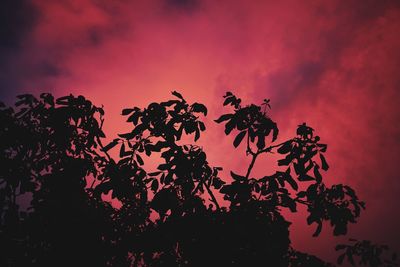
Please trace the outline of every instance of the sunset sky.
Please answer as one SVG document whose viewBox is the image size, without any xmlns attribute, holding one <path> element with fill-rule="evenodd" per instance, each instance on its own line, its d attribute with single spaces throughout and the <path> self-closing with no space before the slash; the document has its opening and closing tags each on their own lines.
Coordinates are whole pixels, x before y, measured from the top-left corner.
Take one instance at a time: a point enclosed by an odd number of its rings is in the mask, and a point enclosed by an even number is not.
<svg viewBox="0 0 400 267">
<path fill-rule="evenodd" d="M 305 252 L 314 253 L 326 260 L 335 261 L 337 255 L 333 249 L 336 243 L 351 237 L 385 243 L 400 252 L 400 218 L 399 214 L 400 184 L 400 2 L 380 0 L 312 1 L 160 0 L 142 1 L 112 0 L 31 0 L 12 0 L 3 2 L 0 11 L 0 100 L 10 104 L 18 93 L 50 92 L 58 96 L 66 94 L 82 94 L 98 105 L 104 105 L 106 113 L 105 132 L 110 139 L 130 128 L 120 115 L 122 107 L 146 106 L 150 102 L 169 99 L 171 90 L 177 90 L 190 102 L 202 102 L 208 106 L 209 114 L 205 120 L 208 130 L 199 142 L 208 154 L 210 164 L 224 167 L 224 177 L 228 176 L 230 169 L 242 174 L 250 161 L 245 156 L 243 147 L 239 147 L 236 154 L 230 137 L 224 138 L 223 127 L 212 122 L 221 114 L 230 110 L 222 107 L 222 95 L 229 90 L 241 97 L 245 103 L 261 103 L 264 98 L 270 98 L 272 107 L 271 115 L 281 129 L 278 142 L 294 136 L 297 125 L 304 122 L 312 126 L 328 146 L 327 158 L 331 167 L 325 176 L 328 184 L 345 183 L 356 189 L 360 198 L 366 201 L 367 208 L 356 225 L 350 225 L 348 237 L 332 238 L 332 230 L 327 224 L 319 238 L 311 238 L 316 225 L 308 226 L 302 216 L 292 216 L 291 235 L 294 247 Z M 272 173 L 274 164 L 265 157 L 258 162 L 254 175 L 266 175 Z"/>
</svg>

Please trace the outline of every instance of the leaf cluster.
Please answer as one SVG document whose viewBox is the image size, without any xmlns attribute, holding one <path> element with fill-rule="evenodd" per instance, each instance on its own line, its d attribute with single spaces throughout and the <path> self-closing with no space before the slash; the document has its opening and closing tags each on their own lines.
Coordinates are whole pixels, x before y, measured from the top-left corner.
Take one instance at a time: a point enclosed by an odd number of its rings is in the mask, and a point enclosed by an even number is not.
<svg viewBox="0 0 400 267">
<path fill-rule="evenodd" d="M 290 223 L 283 217 L 283 208 L 296 213 L 299 204 L 306 206 L 309 214 L 307 220 L 308 224 L 317 223 L 316 237 L 321 232 L 323 221 L 329 221 L 336 236 L 346 234 L 348 223 L 355 223 L 365 205 L 350 186 L 340 184 L 329 187 L 324 183 L 323 174 L 329 167 L 324 154 L 327 148 L 314 133 L 314 129 L 304 123 L 298 126 L 295 136 L 291 139 L 277 143 L 279 131 L 276 123 L 269 117 L 270 101 L 266 98 L 261 105 L 251 104 L 243 107 L 241 99 L 229 91 L 224 97 L 224 106 L 229 106 L 232 111 L 219 117 L 215 122 L 224 124 L 226 135 L 235 134 L 233 145 L 237 148 L 244 142 L 246 155 L 252 159 L 248 168 L 240 173 L 229 171 L 231 179 L 225 179 L 223 168 L 209 164 L 206 153 L 200 145 L 183 143 L 192 136 L 195 143 L 206 129 L 202 118 L 208 114 L 206 106 L 200 103 L 189 103 L 180 93 L 173 91 L 171 100 L 151 103 L 144 108 L 134 107 L 123 109 L 122 114 L 132 129 L 103 144 L 105 136 L 102 127 L 104 120 L 104 109 L 94 105 L 83 96 L 64 96 L 56 99 L 50 94 L 43 94 L 38 98 L 28 94 L 19 96 L 14 109 L 0 103 L 0 120 L 3 126 L 0 131 L 0 244 L 4 252 L 0 258 L 0 266 L 206 266 L 211 264 L 217 266 L 330 266 L 318 258 L 295 250 L 290 246 L 289 231 Z M 251 173 L 258 158 L 275 152 L 283 157 L 276 162 L 279 169 L 255 178 Z M 364 243 L 340 248 L 346 250 L 346 255 L 361 255 L 361 262 L 375 266 L 381 248 L 372 250 Z M 105 198 L 111 198 L 119 207 L 112 207 Z M 24 207 L 20 204 L 24 201 L 29 203 Z"/>
<path fill-rule="evenodd" d="M 390 251 L 388 246 L 384 245 L 375 244 L 368 240 L 359 241 L 355 239 L 349 239 L 350 244 L 341 244 L 337 245 L 335 250 L 344 252 L 338 256 L 337 262 L 340 266 L 342 264 L 345 258 L 352 266 L 356 266 L 356 259 L 359 258 L 358 264 L 360 265 L 376 267 L 377 266 L 382 266 L 389 267 L 398 266 L 397 255 L 396 253 L 392 252 L 390 257 L 383 257 L 384 255 L 389 253 Z"/>
</svg>

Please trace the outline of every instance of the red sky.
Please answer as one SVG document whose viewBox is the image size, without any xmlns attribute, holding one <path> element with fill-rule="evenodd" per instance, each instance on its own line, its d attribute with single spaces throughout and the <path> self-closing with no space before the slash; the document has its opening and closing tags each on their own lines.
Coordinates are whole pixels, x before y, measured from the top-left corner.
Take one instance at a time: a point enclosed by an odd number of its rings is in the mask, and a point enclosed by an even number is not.
<svg viewBox="0 0 400 267">
<path fill-rule="evenodd" d="M 305 122 L 312 126 L 329 146 L 327 154 L 331 167 L 326 176 L 329 183 L 345 183 L 351 185 L 367 203 L 367 208 L 357 224 L 350 227 L 348 237 L 367 239 L 388 244 L 400 252 L 398 205 L 400 186 L 398 169 L 400 142 L 400 100 L 400 5 L 394 1 L 238 1 L 154 0 L 150 1 L 96 0 L 64 1 L 41 0 L 35 1 L 17 0 L 2 15 L 0 38 L 0 97 L 9 102 L 17 93 L 50 91 L 58 96 L 71 93 L 85 95 L 98 105 L 104 104 L 106 112 L 105 130 L 110 138 L 129 128 L 119 114 L 123 107 L 144 106 L 150 102 L 168 99 L 171 90 L 178 90 L 190 101 L 206 103 L 210 113 L 206 121 L 208 130 L 200 144 L 204 146 L 211 164 L 223 166 L 227 175 L 231 169 L 242 173 L 248 161 L 243 154 L 234 153 L 232 138 L 224 138 L 223 128 L 211 122 L 225 110 L 221 106 L 223 93 L 230 89 L 246 102 L 260 103 L 265 98 L 271 98 L 273 116 L 281 131 L 280 140 L 292 137 L 298 124 Z M 298 249 L 316 254 L 327 260 L 335 261 L 333 246 L 344 238 L 333 238 L 330 227 L 325 227 L 320 238 L 311 238 L 315 226 L 306 226 L 305 219 L 295 216 L 291 234 L 294 245 Z M 272 171 L 266 157 L 259 162 L 254 174 L 262 175 Z"/>
</svg>

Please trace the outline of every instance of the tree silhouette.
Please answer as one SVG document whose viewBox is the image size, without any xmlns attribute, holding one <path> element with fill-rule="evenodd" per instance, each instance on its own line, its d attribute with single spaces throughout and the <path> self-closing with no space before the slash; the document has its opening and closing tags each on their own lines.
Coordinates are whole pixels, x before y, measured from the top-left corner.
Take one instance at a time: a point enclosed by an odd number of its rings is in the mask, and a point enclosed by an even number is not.
<svg viewBox="0 0 400 267">
<path fill-rule="evenodd" d="M 188 103 L 180 93 L 174 91 L 172 100 L 149 104 L 145 109 L 136 107 L 124 109 L 122 114 L 132 126 L 132 131 L 122 134 L 106 145 L 101 142 L 105 135 L 102 130 L 104 111 L 82 96 L 69 95 L 56 99 L 50 94 L 41 94 L 40 99 L 28 94 L 19 96 L 14 109 L 3 104 L 0 108 L 0 206 L 0 224 L 1 266 L 332 266 L 314 256 L 299 252 L 290 246 L 289 223 L 281 213 L 284 208 L 296 213 L 298 204 L 306 206 L 308 212 L 307 223 L 316 225 L 314 236 L 319 236 L 324 222 L 329 222 L 335 235 L 346 235 L 348 223 L 355 223 L 365 205 L 350 186 L 339 184 L 328 187 L 324 184 L 322 173 L 330 168 L 324 155 L 327 145 L 320 142 L 313 129 L 304 123 L 298 126 L 295 138 L 276 144 L 279 132 L 277 125 L 268 115 L 269 99 L 259 105 L 241 105 L 241 100 L 228 91 L 224 97 L 224 106 L 230 106 L 232 113 L 222 115 L 215 122 L 224 124 L 226 136 L 235 133 L 233 144 L 236 148 L 244 141 L 246 155 L 251 157 L 251 164 L 241 173 L 230 172 L 232 182 L 225 181 L 220 175 L 222 168 L 210 165 L 202 148 L 194 144 L 183 144 L 182 136 L 193 136 L 196 142 L 206 128 L 201 118 L 207 115 L 207 108 L 201 103 Z M 387 247 L 353 239 L 350 245 L 339 245 L 335 248 L 345 252 L 338 257 L 338 265 L 345 260 L 354 265 L 354 257 L 360 257 L 359 263 L 372 266 L 396 266 L 396 254 L 389 259 L 382 257 Z M 274 152 L 283 156 L 277 163 L 283 169 L 258 178 L 251 175 L 258 157 Z M 120 208 L 115 208 L 103 199 L 105 194 L 120 202 Z M 157 169 L 151 169 L 147 164 L 149 157 L 159 162 Z"/>
</svg>

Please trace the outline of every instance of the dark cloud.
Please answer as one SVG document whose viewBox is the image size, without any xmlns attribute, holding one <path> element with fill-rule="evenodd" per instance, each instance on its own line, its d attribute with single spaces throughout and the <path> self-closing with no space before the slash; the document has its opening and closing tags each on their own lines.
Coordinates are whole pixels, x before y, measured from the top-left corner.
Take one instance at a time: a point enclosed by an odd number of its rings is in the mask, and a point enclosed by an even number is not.
<svg viewBox="0 0 400 267">
<path fill-rule="evenodd" d="M 179 11 L 182 11 L 190 13 L 196 11 L 200 4 L 201 3 L 197 0 L 165 0 L 166 2 L 167 7 L 170 9 L 175 9 Z"/>
<path fill-rule="evenodd" d="M 24 40 L 34 27 L 38 20 L 39 12 L 28 0 L 6 0 L 1 2 L 0 13 L 0 98 L 4 99 L 9 96 L 9 92 L 15 90 L 18 86 L 18 80 L 14 73 L 14 65 L 13 63 L 14 59 L 18 57 L 23 48 L 22 48 Z"/>
<path fill-rule="evenodd" d="M 37 20 L 38 16 L 38 10 L 34 8 L 30 1 L 26 0 L 6 0 L 2 2 L 0 10 L 0 49 L 5 50 L 9 49 L 14 50 L 20 47 L 21 42 L 24 38 L 34 26 Z"/>
<path fill-rule="evenodd" d="M 125 17 L 121 16 L 123 7 L 116 4 L 107 4 L 103 1 L 86 2 L 81 5 L 66 1 L 60 1 L 55 4 L 43 2 L 35 2 L 28 0 L 7 0 L 2 2 L 0 10 L 0 99 L 8 102 L 12 101 L 14 96 L 34 88 L 44 88 L 47 80 L 69 73 L 68 67 L 64 66 L 65 57 L 69 57 L 77 50 L 84 49 L 91 50 L 98 49 L 106 42 L 122 36 L 130 29 Z M 40 31 L 47 26 L 49 17 L 54 18 L 50 23 L 54 37 L 47 39 L 46 35 L 40 37 Z M 64 20 L 56 18 L 53 14 L 62 10 L 64 13 Z M 90 17 L 85 17 L 88 11 L 94 11 L 98 17 L 94 19 Z M 43 6 L 56 7 L 56 9 L 43 9 Z M 87 25 L 81 21 L 87 21 Z"/>
<path fill-rule="evenodd" d="M 104 39 L 104 35 L 105 35 L 99 27 L 91 27 L 90 29 L 89 27 L 87 34 L 88 32 L 88 37 L 89 45 L 93 46 L 97 46 L 101 44 L 102 43 Z"/>
<path fill-rule="evenodd" d="M 389 0 L 378 1 L 374 0 L 366 0 L 362 4 L 358 1 L 338 1 L 333 8 L 328 8 L 330 5 L 319 5 L 314 8 L 312 14 L 315 18 L 315 21 L 334 21 L 335 24 L 327 28 L 319 28 L 315 26 L 314 30 L 317 34 L 311 39 L 303 40 L 304 43 L 299 42 L 291 45 L 287 49 L 294 50 L 298 50 L 298 57 L 292 65 L 273 71 L 267 74 L 255 74 L 254 83 L 254 93 L 255 95 L 269 87 L 271 93 L 268 97 L 272 98 L 274 103 L 275 109 L 285 108 L 289 108 L 291 104 L 296 104 L 299 98 L 309 102 L 315 102 L 320 89 L 318 83 L 321 78 L 326 73 L 332 70 L 338 70 L 347 48 L 351 47 L 353 42 L 365 28 L 369 27 L 378 19 L 385 15 L 386 12 L 394 8 L 400 8 L 400 2 Z M 308 53 L 303 51 L 307 46 L 313 46 L 318 48 L 319 52 L 317 57 L 310 61 Z"/>
<path fill-rule="evenodd" d="M 374 19 L 380 16 L 384 15 L 387 10 L 393 8 L 397 8 L 400 6 L 400 2 L 396 0 L 366 0 L 361 2 L 356 0 L 349 1 L 339 1 L 335 11 L 340 14 L 347 13 L 349 17 L 346 19 L 351 19 L 353 24 L 360 23 Z"/>
<path fill-rule="evenodd" d="M 283 69 L 280 69 L 263 77 L 257 81 L 255 90 L 259 92 L 264 88 L 272 88 L 271 95 L 267 95 L 273 100 L 274 105 L 274 109 L 279 111 L 283 108 L 287 108 L 293 104 L 297 104 L 297 102 L 302 95 L 307 95 L 307 99 L 313 98 L 313 91 L 318 84 L 319 80 L 324 72 L 326 71 L 327 66 L 321 61 L 303 61 L 294 66 L 290 66 Z"/>
<path fill-rule="evenodd" d="M 49 77 L 56 77 L 62 74 L 63 74 L 63 70 L 58 66 L 50 61 L 45 61 L 40 64 L 38 64 L 38 73 L 40 76 Z"/>
</svg>

